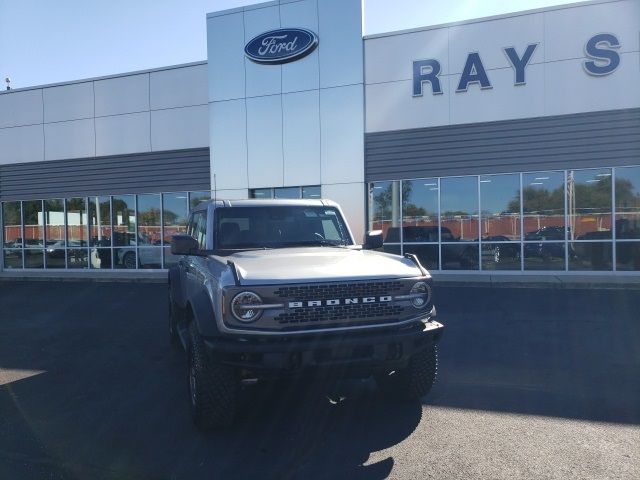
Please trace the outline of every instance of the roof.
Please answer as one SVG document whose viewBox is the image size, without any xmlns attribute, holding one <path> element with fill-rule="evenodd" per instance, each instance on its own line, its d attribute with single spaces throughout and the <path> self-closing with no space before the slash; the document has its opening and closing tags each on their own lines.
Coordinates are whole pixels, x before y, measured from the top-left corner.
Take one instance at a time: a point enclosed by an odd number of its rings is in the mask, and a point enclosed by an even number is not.
<svg viewBox="0 0 640 480">
<path fill-rule="evenodd" d="M 255 199 L 229 200 L 218 199 L 200 202 L 193 210 L 199 210 L 204 209 L 210 205 L 214 205 L 215 208 L 232 207 L 251 207 L 274 206 L 307 206 L 311 207 L 324 206 L 338 206 L 335 202 L 325 199 Z"/>
</svg>

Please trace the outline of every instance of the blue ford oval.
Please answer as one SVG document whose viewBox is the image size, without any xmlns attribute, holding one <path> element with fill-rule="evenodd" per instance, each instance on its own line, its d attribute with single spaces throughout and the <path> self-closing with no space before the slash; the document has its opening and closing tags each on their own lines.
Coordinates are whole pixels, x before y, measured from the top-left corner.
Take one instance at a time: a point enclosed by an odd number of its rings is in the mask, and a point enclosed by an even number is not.
<svg viewBox="0 0 640 480">
<path fill-rule="evenodd" d="M 294 61 L 304 57 L 313 51 L 318 46 L 318 38 L 316 34 L 310 30 L 298 28 L 287 28 L 274 30 L 263 33 L 255 37 L 246 44 L 245 49 L 245 53 L 248 58 L 256 63 L 265 64 L 282 64 Z"/>
</svg>

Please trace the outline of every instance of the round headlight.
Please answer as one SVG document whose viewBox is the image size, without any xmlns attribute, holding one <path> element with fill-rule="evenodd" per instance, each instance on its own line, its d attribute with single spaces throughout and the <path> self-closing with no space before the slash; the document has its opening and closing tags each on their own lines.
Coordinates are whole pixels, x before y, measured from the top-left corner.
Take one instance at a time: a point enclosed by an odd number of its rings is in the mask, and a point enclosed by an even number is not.
<svg viewBox="0 0 640 480">
<path fill-rule="evenodd" d="M 414 307 L 418 309 L 421 309 L 425 307 L 430 303 L 431 297 L 431 288 L 427 283 L 423 282 L 418 282 L 413 285 L 410 293 L 415 296 L 411 300 L 411 302 Z"/>
<path fill-rule="evenodd" d="M 251 308 L 262 304 L 262 299 L 257 294 L 247 291 L 246 292 L 242 292 L 235 295 L 231 302 L 231 311 L 234 317 L 241 322 L 248 323 L 255 321 L 262 315 L 262 309 L 258 308 Z"/>
</svg>

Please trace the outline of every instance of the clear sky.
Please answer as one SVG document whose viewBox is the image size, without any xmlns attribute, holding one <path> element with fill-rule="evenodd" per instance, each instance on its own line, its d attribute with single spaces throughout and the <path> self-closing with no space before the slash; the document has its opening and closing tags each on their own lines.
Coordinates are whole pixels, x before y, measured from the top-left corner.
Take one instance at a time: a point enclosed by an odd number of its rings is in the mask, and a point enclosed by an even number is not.
<svg viewBox="0 0 640 480">
<path fill-rule="evenodd" d="M 0 78 L 11 76 L 13 88 L 53 83 L 197 61 L 206 60 L 206 13 L 257 2 L 250 0 L 0 0 Z M 573 2 L 565 0 L 365 0 L 365 34 L 370 34 L 464 20 Z"/>
</svg>

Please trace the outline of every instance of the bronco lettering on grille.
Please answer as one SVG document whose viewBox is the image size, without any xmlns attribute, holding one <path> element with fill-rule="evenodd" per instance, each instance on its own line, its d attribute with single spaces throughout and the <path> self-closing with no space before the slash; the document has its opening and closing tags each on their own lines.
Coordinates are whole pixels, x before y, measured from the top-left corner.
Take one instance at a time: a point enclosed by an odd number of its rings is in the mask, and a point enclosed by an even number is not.
<svg viewBox="0 0 640 480">
<path fill-rule="evenodd" d="M 300 301 L 288 302 L 288 308 L 292 309 L 296 308 L 329 306 L 344 305 L 355 305 L 363 303 L 384 303 L 392 301 L 392 296 L 381 296 L 377 297 L 364 297 L 354 298 L 338 299 L 318 300 Z"/>
</svg>

